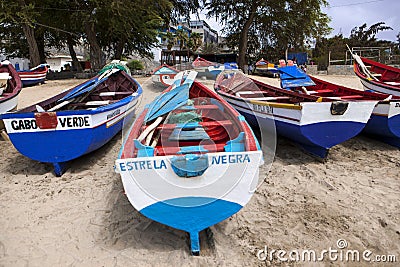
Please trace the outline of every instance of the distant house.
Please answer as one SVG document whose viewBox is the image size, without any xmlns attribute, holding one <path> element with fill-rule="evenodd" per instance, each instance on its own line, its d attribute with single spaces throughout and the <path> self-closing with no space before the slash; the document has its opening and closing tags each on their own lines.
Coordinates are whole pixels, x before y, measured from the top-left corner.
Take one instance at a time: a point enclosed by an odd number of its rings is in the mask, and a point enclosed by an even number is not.
<svg viewBox="0 0 400 267">
<path fill-rule="evenodd" d="M 72 65 L 72 57 L 66 54 L 54 54 L 56 55 L 52 55 L 47 58 L 47 64 L 51 65 L 50 66 L 50 70 L 59 72 L 66 69 L 69 65 L 69 69 Z M 81 61 L 83 60 L 83 56 L 77 56 L 78 60 Z"/>
</svg>

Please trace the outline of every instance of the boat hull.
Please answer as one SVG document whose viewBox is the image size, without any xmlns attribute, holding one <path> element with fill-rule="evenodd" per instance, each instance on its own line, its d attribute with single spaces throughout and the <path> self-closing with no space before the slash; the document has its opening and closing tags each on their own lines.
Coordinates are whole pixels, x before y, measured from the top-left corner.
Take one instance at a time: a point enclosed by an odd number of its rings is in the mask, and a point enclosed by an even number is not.
<svg viewBox="0 0 400 267">
<path fill-rule="evenodd" d="M 65 168 L 64 166 L 66 162 L 98 149 L 106 143 L 122 129 L 124 117 L 130 118 L 134 116 L 136 106 L 138 99 L 131 96 L 109 106 L 95 110 L 62 111 L 48 114 L 55 117 L 57 127 L 49 129 L 43 129 L 39 128 L 38 113 L 10 113 L 2 115 L 4 123 L 10 139 L 17 150 L 22 154 L 34 160 L 53 164 L 55 168 L 55 172 L 57 176 L 61 176 Z"/>
<path fill-rule="evenodd" d="M 379 103 L 375 108 L 363 132 L 382 141 L 396 147 L 400 147 L 400 102 L 385 102 L 383 103 Z"/>
<path fill-rule="evenodd" d="M 332 102 L 325 102 L 317 103 L 303 102 L 298 105 L 289 105 L 273 103 L 246 102 L 242 100 L 233 98 L 223 94 L 222 95 L 225 99 L 244 116 L 249 123 L 266 131 L 274 131 L 270 128 L 275 126 L 277 134 L 287 138 L 297 143 L 308 152 L 320 158 L 325 158 L 328 154 L 330 148 L 347 140 L 355 136 L 361 132 L 367 123 L 377 101 L 349 102 L 346 112 L 342 115 L 331 115 Z"/>
<path fill-rule="evenodd" d="M 30 86 L 35 85 L 40 83 L 44 83 L 46 78 L 47 72 L 47 68 L 45 71 L 37 72 L 24 71 L 18 72 L 19 77 L 20 76 L 23 86 Z"/>
<path fill-rule="evenodd" d="M 172 84 L 176 75 L 177 74 L 164 74 L 160 75 L 153 75 L 152 77 L 152 81 L 154 85 L 161 87 L 166 88 Z"/>
<path fill-rule="evenodd" d="M 380 83 L 360 77 L 359 76 L 362 85 L 363 85 L 364 90 L 369 91 L 374 91 L 387 94 L 396 96 L 400 96 L 400 90 L 399 88 L 395 88 L 392 86 L 388 86 L 384 84 Z"/>
<path fill-rule="evenodd" d="M 237 212 L 249 201 L 257 186 L 259 172 L 258 168 L 262 161 L 262 151 L 252 151 L 250 152 L 232 152 L 210 153 L 206 154 L 209 164 L 207 170 L 200 176 L 189 178 L 179 177 L 174 171 L 171 163 L 173 156 L 118 159 L 116 163 L 116 170 L 121 176 L 126 195 L 133 206 L 141 213 L 151 219 L 166 225 L 185 231 L 190 233 L 192 253 L 196 254 L 200 251 L 199 238 L 199 232 L 206 228 L 226 219 Z"/>
<path fill-rule="evenodd" d="M 16 108 L 18 103 L 18 94 L 16 94 L 2 102 L 0 102 L 0 114 L 2 114 L 6 112 L 10 111 Z"/>
</svg>

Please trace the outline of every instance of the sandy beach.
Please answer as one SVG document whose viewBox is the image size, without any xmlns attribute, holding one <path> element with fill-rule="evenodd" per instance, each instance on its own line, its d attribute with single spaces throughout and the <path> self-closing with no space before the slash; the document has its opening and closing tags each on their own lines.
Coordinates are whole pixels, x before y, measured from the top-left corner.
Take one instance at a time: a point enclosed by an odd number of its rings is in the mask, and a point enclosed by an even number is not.
<svg viewBox="0 0 400 267">
<path fill-rule="evenodd" d="M 230 218 L 212 227 L 207 237 L 204 232 L 201 241 L 202 251 L 199 257 L 190 256 L 188 234 L 150 220 L 136 211 L 126 198 L 119 174 L 114 172 L 113 166 L 122 142 L 122 134 L 118 134 L 113 140 L 100 149 L 73 161 L 70 169 L 61 177 L 55 177 L 50 165 L 33 161 L 18 153 L 10 142 L 0 140 L 0 266 L 266 266 L 287 265 L 276 260 L 261 261 L 256 254 L 267 246 L 269 250 L 314 250 L 318 252 L 331 248 L 338 249 L 337 242 L 340 238 L 346 241 L 348 249 L 361 251 L 369 250 L 375 255 L 396 255 L 398 265 L 400 261 L 400 179 L 397 173 L 400 166 L 400 150 L 378 141 L 361 135 L 332 148 L 326 160 L 322 162 L 310 156 L 287 139 L 278 138 L 275 158 L 271 167 L 265 166 L 260 171 L 260 186 L 247 206 Z M 19 109 L 56 94 L 84 81 L 73 79 L 60 81 L 47 81 L 46 84 L 23 89 L 20 96 Z M 145 91 L 138 112 L 163 90 L 152 87 L 148 78 L 138 78 Z M 329 81 L 361 89 L 361 84 L 356 76 L 317 76 Z M 317 266 L 374 266 L 378 263 L 333 261 L 327 257 L 321 262 L 312 263 Z M 256 77 L 261 80 L 273 84 L 279 84 L 278 79 Z M 310 262 L 299 262 L 291 265 L 310 266 Z M 379 266 L 395 266 L 396 264 L 383 263 Z"/>
</svg>

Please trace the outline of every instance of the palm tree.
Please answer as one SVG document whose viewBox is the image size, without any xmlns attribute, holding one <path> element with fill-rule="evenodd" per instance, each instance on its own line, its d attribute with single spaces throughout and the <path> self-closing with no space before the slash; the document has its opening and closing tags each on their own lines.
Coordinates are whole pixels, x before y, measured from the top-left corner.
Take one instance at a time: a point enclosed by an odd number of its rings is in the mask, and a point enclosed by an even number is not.
<svg viewBox="0 0 400 267">
<path fill-rule="evenodd" d="M 196 32 L 192 32 L 189 38 L 189 42 L 188 45 L 191 50 L 195 51 L 199 50 L 198 49 L 202 44 L 202 38 L 201 34 Z M 190 47 L 189 45 L 190 43 Z"/>
<path fill-rule="evenodd" d="M 174 45 L 175 45 L 176 41 L 176 35 L 172 32 L 169 30 L 166 31 L 168 32 L 164 32 L 160 33 L 161 37 L 166 40 L 167 50 L 171 50 Z"/>
<path fill-rule="evenodd" d="M 176 32 L 176 39 L 179 45 L 180 50 L 182 50 L 186 45 L 187 47 L 187 42 L 189 41 L 188 32 L 182 29 L 178 29 Z"/>
</svg>

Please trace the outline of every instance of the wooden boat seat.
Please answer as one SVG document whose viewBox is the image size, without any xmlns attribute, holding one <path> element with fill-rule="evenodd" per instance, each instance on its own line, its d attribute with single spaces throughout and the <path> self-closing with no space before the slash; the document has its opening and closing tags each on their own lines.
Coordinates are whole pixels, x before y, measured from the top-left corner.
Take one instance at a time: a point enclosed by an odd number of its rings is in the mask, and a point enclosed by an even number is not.
<svg viewBox="0 0 400 267">
<path fill-rule="evenodd" d="M 319 93 L 333 93 L 333 90 L 329 89 L 320 89 L 322 90 L 317 90 L 314 92 Z"/>
<path fill-rule="evenodd" d="M 261 97 L 249 98 L 245 98 L 251 100 L 267 101 L 272 101 L 283 100 L 287 100 L 291 98 L 289 97 L 279 96 L 281 97 Z"/>
<path fill-rule="evenodd" d="M 349 95 L 347 96 L 342 96 L 339 98 L 344 99 L 361 99 L 364 97 L 360 95 Z"/>
<path fill-rule="evenodd" d="M 106 100 L 104 101 L 91 101 L 79 103 L 70 103 L 71 106 L 99 106 L 111 104 L 116 102 L 120 100 Z"/>
<path fill-rule="evenodd" d="M 194 108 L 200 110 L 214 109 L 218 109 L 220 108 L 216 105 L 212 104 L 207 104 L 209 105 L 194 105 Z M 176 110 L 182 110 L 186 108 L 184 108 L 179 108 Z"/>
<path fill-rule="evenodd" d="M 155 150 L 155 155 L 158 156 L 172 155 L 181 154 L 180 151 L 184 151 L 186 153 L 201 153 L 201 151 L 208 152 L 206 153 L 219 152 L 223 152 L 225 148 L 224 149 L 225 144 L 211 144 L 209 145 L 194 146 L 184 147 L 157 147 Z"/>
<path fill-rule="evenodd" d="M 133 93 L 131 92 L 125 91 L 125 92 L 123 91 L 121 92 L 102 92 L 98 94 L 91 94 L 94 96 L 98 96 L 102 97 L 107 96 L 124 95 L 130 95 Z"/>
<path fill-rule="evenodd" d="M 222 121 L 215 121 L 199 122 L 199 125 L 205 128 L 210 127 L 216 127 L 220 126 L 225 127 L 230 126 L 232 125 L 232 121 L 228 120 L 224 120 Z M 176 128 L 177 126 L 177 124 L 164 124 L 159 126 L 155 129 L 160 130 L 172 130 Z"/>
<path fill-rule="evenodd" d="M 400 85 L 400 82 L 385 82 L 385 84 L 397 86 Z"/>
</svg>

